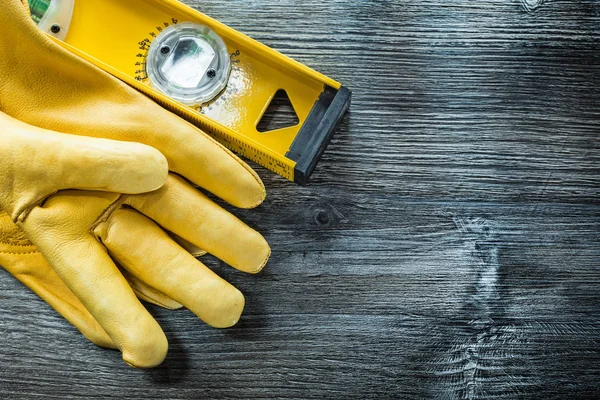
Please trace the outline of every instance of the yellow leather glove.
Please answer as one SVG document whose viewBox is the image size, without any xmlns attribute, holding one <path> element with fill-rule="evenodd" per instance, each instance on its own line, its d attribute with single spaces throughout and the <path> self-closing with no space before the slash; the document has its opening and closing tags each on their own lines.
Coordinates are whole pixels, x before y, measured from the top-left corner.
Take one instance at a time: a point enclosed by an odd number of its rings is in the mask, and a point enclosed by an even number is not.
<svg viewBox="0 0 600 400">
<path fill-rule="evenodd" d="M 259 205 L 265 197 L 264 187 L 255 172 L 208 136 L 119 81 L 56 45 L 37 29 L 20 0 L 5 0 L 0 15 L 0 83 L 1 134 L 13 139 L 17 136 L 30 144 L 23 153 L 40 147 L 31 144 L 46 137 L 59 137 L 56 147 L 46 146 L 46 152 L 34 151 L 35 157 L 21 158 L 8 165 L 0 164 L 2 174 L 17 177 L 20 183 L 3 186 L 2 207 L 10 217 L 0 214 L 0 264 L 53 306 L 95 344 L 121 349 L 125 362 L 138 367 L 150 367 L 160 364 L 166 355 L 167 342 L 162 330 L 141 304 L 136 296 L 170 308 L 185 306 L 213 327 L 227 327 L 236 323 L 244 306 L 242 294 L 203 265 L 165 232 L 173 232 L 185 246 L 206 250 L 241 271 L 255 273 L 262 270 L 271 252 L 263 237 L 192 187 L 183 177 L 238 207 L 249 208 Z M 88 162 L 68 155 L 54 150 L 70 144 L 73 135 L 141 143 L 155 148 L 166 157 L 171 172 L 164 186 L 152 192 L 135 195 L 152 181 L 154 188 L 164 177 L 159 156 L 146 148 L 131 142 L 120 149 L 129 154 L 125 146 L 140 147 L 131 151 L 137 161 L 128 168 L 98 167 L 111 173 L 97 174 L 98 160 Z M 107 151 L 102 157 L 109 165 L 116 155 Z M 6 148 L 0 148 L 0 158 L 4 157 Z"/>
</svg>

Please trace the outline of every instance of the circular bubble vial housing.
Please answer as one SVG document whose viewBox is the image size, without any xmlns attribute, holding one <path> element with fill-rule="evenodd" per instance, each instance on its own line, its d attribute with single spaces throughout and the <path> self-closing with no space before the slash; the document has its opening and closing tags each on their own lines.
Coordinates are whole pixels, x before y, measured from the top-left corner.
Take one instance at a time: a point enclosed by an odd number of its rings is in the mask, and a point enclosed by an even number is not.
<svg viewBox="0 0 600 400">
<path fill-rule="evenodd" d="M 208 102 L 213 99 L 226 87 L 230 73 L 230 58 L 225 43 L 216 33 L 206 26 L 193 23 L 182 23 L 165 28 L 150 45 L 146 63 L 147 74 L 153 87 L 172 98 L 188 106 L 193 106 Z"/>
</svg>

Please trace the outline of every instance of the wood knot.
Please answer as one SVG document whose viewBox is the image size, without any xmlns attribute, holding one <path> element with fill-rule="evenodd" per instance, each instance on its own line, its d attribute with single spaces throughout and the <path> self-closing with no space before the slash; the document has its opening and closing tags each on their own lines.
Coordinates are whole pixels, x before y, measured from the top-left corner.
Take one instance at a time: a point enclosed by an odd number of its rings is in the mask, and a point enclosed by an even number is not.
<svg viewBox="0 0 600 400">
<path fill-rule="evenodd" d="M 325 226 L 330 224 L 331 220 L 329 214 L 326 210 L 322 209 L 318 209 L 314 211 L 314 220 L 317 225 L 321 226 Z"/>
<path fill-rule="evenodd" d="M 315 225 L 321 227 L 331 227 L 336 226 L 347 221 L 346 217 L 340 212 L 331 204 L 326 202 L 320 202 L 314 205 L 311 209 L 312 219 Z"/>
<path fill-rule="evenodd" d="M 521 0 L 522 5 L 526 12 L 532 12 L 536 10 L 543 4 L 545 0 Z"/>
</svg>

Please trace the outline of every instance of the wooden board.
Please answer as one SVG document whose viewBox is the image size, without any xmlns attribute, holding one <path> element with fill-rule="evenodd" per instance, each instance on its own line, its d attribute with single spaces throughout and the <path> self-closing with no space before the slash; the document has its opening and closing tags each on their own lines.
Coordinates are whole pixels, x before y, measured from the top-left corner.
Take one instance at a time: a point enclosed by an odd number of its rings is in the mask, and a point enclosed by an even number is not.
<svg viewBox="0 0 600 400">
<path fill-rule="evenodd" d="M 94 347 L 45 304 L 7 274 L 0 270 L 0 398 L 218 398 L 467 398 L 600 398 L 600 2 L 590 0 L 388 1 L 196 0 L 187 3 L 353 88 L 353 108 L 307 187 L 298 187 L 258 167 L 270 193 L 267 202 L 255 211 L 235 212 L 267 236 L 274 253 L 264 273 L 255 277 L 233 272 L 209 256 L 205 261 L 247 294 L 247 309 L 238 327 L 224 331 L 209 329 L 187 311 L 170 312 L 149 306 L 170 339 L 170 353 L 162 368 L 142 372 L 123 365 L 119 353 Z"/>
</svg>

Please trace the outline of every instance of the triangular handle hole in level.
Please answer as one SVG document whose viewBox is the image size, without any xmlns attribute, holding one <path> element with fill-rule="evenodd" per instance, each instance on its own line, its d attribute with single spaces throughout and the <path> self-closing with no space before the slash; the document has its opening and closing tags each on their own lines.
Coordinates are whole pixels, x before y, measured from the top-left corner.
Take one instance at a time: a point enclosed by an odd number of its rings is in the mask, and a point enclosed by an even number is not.
<svg viewBox="0 0 600 400">
<path fill-rule="evenodd" d="M 300 121 L 292 105 L 288 95 L 285 90 L 280 89 L 276 93 L 270 104 L 261 119 L 257 125 L 257 130 L 262 133 L 294 126 L 298 125 Z"/>
</svg>

